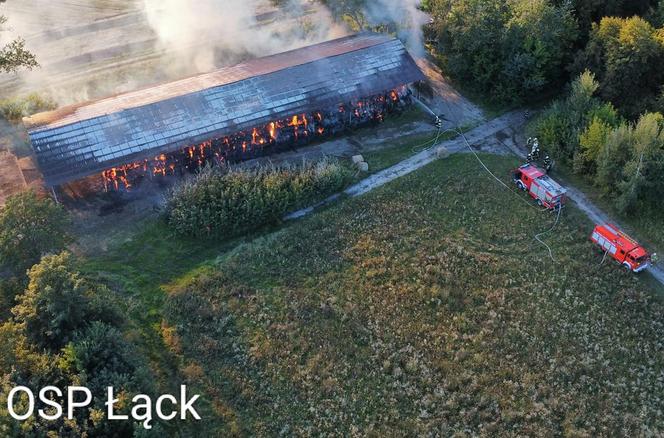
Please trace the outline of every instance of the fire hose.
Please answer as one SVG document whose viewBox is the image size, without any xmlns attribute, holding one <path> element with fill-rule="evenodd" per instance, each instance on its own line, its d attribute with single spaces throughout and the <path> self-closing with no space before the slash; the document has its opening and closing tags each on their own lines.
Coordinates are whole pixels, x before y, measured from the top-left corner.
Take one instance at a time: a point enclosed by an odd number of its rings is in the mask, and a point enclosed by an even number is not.
<svg viewBox="0 0 664 438">
<path fill-rule="evenodd" d="M 456 132 L 460 135 L 467 147 L 481 165 L 494 179 L 511 193 L 516 196 L 530 207 L 540 209 L 534 206 L 516 193 L 493 173 L 486 165 L 472 147 L 465 134 L 456 121 L 453 121 L 456 128 Z M 555 221 L 553 225 L 550 229 L 538 234 L 534 236 L 535 240 L 536 240 L 547 248 L 551 260 L 555 262 L 550 246 L 543 241 L 540 237 L 552 232 L 556 227 L 559 221 L 562 210 L 562 205 L 558 205 L 558 213 Z M 449 103 L 444 99 L 443 100 L 451 114 L 451 109 Z M 433 113 L 429 108 L 429 112 Z M 422 103 L 422 105 L 427 106 Z"/>
<path fill-rule="evenodd" d="M 541 236 L 543 236 L 552 232 L 556 227 L 559 221 L 562 210 L 562 204 L 559 204 L 557 209 L 558 211 L 556 219 L 552 227 L 548 230 L 541 233 L 535 235 L 535 239 L 547 248 L 551 260 L 555 262 L 550 246 L 547 244 L 542 240 L 541 241 Z"/>
</svg>

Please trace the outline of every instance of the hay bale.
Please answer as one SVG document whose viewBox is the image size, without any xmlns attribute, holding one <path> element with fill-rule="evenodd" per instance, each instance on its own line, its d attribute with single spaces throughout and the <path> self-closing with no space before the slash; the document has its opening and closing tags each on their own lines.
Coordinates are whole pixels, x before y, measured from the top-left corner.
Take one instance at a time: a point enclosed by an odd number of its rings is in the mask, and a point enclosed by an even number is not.
<svg viewBox="0 0 664 438">
<path fill-rule="evenodd" d="M 364 162 L 364 159 L 362 155 L 354 155 L 353 157 L 352 155 L 352 160 L 353 164 L 357 164 L 356 165 L 362 162 Z"/>
<path fill-rule="evenodd" d="M 364 161 L 357 163 L 357 166 L 360 171 L 364 172 L 368 172 L 369 168 L 368 163 Z"/>
<path fill-rule="evenodd" d="M 445 146 L 438 146 L 435 150 L 436 157 L 440 159 L 444 159 L 449 157 L 451 153 L 450 152 Z"/>
</svg>

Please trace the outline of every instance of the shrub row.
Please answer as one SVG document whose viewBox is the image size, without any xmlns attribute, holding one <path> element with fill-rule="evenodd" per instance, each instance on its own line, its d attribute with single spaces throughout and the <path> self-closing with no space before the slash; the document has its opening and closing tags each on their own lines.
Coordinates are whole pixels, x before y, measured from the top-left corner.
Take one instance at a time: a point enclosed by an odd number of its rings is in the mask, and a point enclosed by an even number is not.
<svg viewBox="0 0 664 438">
<path fill-rule="evenodd" d="M 250 169 L 206 168 L 193 178 L 183 181 L 169 193 L 166 206 L 167 220 L 177 233 L 199 237 L 229 237 L 277 222 L 288 212 L 321 200 L 342 189 L 350 182 L 351 170 L 334 160 L 326 159 L 315 163 L 304 162 L 300 165 L 289 165 L 277 167 L 272 165 Z"/>
</svg>

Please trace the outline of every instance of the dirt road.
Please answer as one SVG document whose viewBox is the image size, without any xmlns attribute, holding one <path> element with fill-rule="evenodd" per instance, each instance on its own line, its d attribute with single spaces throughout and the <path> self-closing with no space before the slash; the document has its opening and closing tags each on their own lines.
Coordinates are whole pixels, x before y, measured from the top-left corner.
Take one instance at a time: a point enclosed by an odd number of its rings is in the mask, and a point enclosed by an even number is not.
<svg viewBox="0 0 664 438">
<path fill-rule="evenodd" d="M 443 74 L 438 66 L 428 59 L 418 59 L 417 64 L 427 77 L 433 92 L 433 96 L 429 98 L 421 96 L 433 112 L 440 116 L 443 122 L 443 127 L 447 129 L 474 124 L 484 123 L 486 120 L 481 109 L 475 105 L 453 88 L 449 81 Z"/>
<path fill-rule="evenodd" d="M 467 150 L 466 142 L 460 137 L 450 140 L 441 142 L 410 157 L 388 168 L 374 174 L 344 190 L 343 195 L 356 197 L 362 195 L 421 168 L 437 159 L 436 150 L 441 146 L 446 148 L 449 153 L 461 152 Z M 483 140 L 509 128 L 523 119 L 523 112 L 511 112 L 481 125 L 465 134 L 471 144 L 478 144 Z M 285 220 L 290 220 L 300 218 L 309 214 L 319 207 L 330 203 L 338 199 L 341 194 L 337 194 L 314 206 L 296 211 L 286 216 Z M 504 149 L 501 153 L 508 153 Z M 490 152 L 497 152 L 495 149 Z"/>
<path fill-rule="evenodd" d="M 437 158 L 436 151 L 438 147 L 445 147 L 449 153 L 459 152 L 467 150 L 467 146 L 464 139 L 460 136 L 452 140 L 441 142 L 430 148 L 418 153 L 407 159 L 389 168 L 379 172 L 352 186 L 345 190 L 346 194 L 352 196 L 359 196 L 385 184 L 395 179 L 408 174 L 432 162 Z M 523 120 L 523 113 L 518 111 L 506 114 L 483 124 L 465 134 L 466 137 L 471 144 L 480 144 L 481 141 L 513 126 Z"/>
</svg>

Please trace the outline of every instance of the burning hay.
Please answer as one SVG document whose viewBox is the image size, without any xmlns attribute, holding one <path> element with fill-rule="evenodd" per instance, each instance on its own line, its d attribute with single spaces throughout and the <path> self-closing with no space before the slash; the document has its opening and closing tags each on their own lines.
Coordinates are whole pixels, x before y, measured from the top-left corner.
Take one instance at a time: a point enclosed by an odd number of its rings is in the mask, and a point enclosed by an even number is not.
<svg viewBox="0 0 664 438">
<path fill-rule="evenodd" d="M 195 146 L 190 146 L 172 154 L 161 154 L 153 159 L 129 164 L 104 171 L 101 176 L 106 190 L 129 190 L 142 179 L 171 175 L 183 175 L 197 170 L 207 165 L 219 165 L 238 162 L 255 158 L 307 144 L 312 141 L 334 135 L 346 130 L 381 122 L 389 115 L 399 114 L 412 103 L 410 90 L 404 86 L 397 89 L 360 100 L 339 105 L 328 110 L 298 114 L 283 119 L 272 121 L 262 126 L 238 132 L 233 135 L 214 139 Z"/>
</svg>

